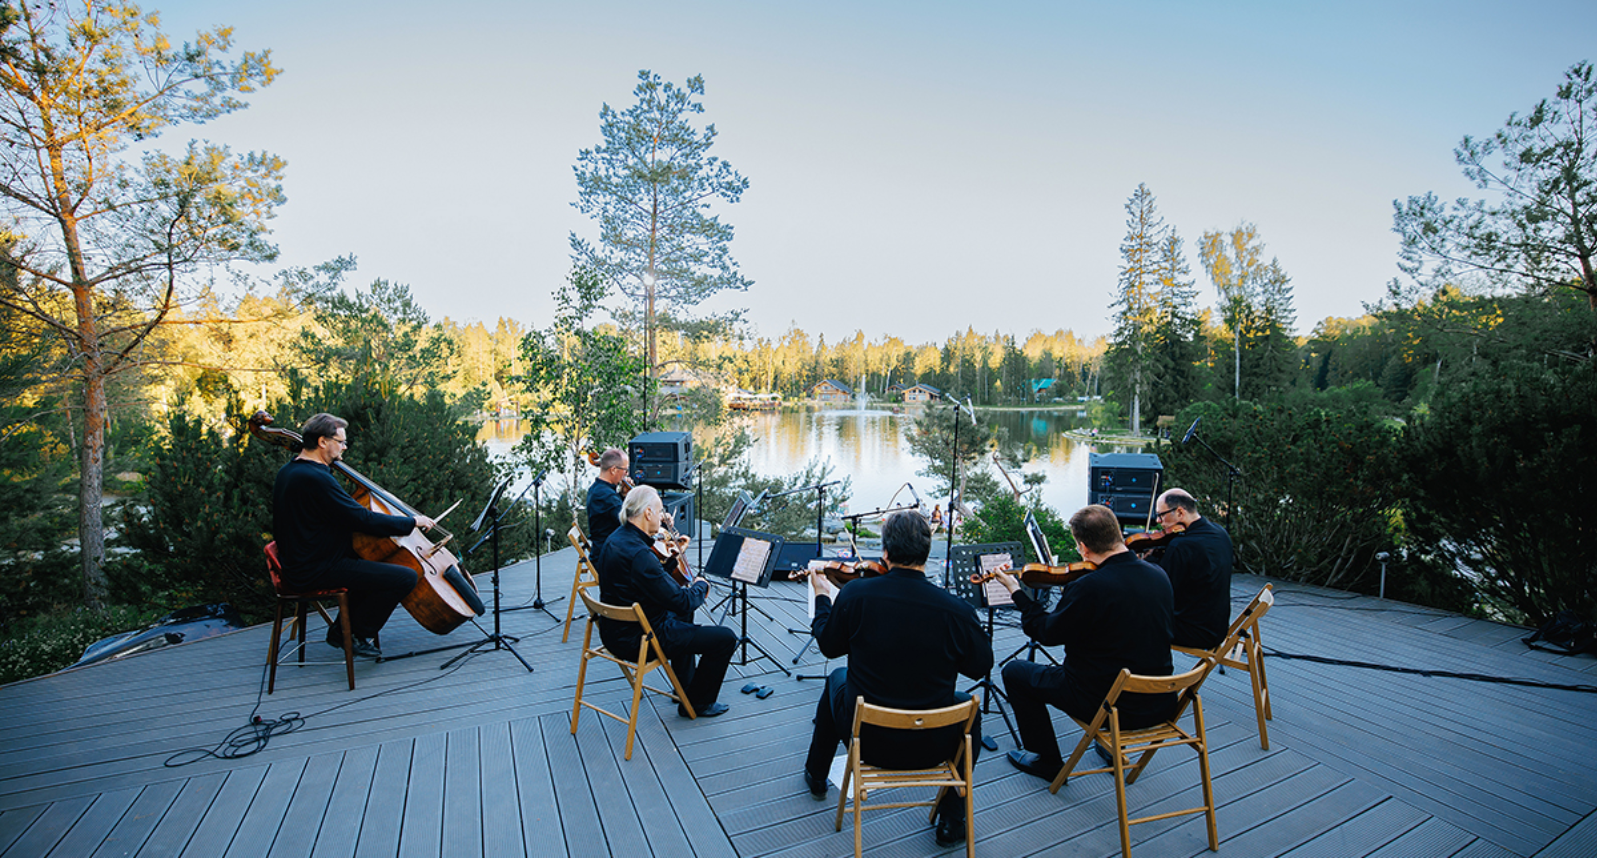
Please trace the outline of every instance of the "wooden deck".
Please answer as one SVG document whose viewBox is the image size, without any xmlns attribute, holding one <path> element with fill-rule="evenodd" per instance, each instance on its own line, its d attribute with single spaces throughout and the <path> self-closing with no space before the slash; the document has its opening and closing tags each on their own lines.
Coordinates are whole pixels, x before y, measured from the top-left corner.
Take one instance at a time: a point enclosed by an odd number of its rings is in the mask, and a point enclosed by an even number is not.
<svg viewBox="0 0 1597 858">
<path fill-rule="evenodd" d="M 785 677 L 769 659 L 734 665 L 722 697 L 733 709 L 721 719 L 683 720 L 665 703 L 647 705 L 632 761 L 621 760 L 624 726 L 585 712 L 576 738 L 568 731 L 581 627 L 562 645 L 560 621 L 523 609 L 502 618 L 532 674 L 507 652 L 490 650 L 440 669 L 458 650 L 357 666 L 357 690 L 348 692 L 336 650 L 314 642 L 309 652 L 330 664 L 279 670 L 276 694 L 261 698 L 269 625 L 0 688 L 0 858 L 15 856 L 622 856 L 839 856 L 852 854 L 852 834 L 832 832 L 833 802 L 812 802 L 799 775 L 819 683 Z M 1245 675 L 1214 675 L 1203 688 L 1219 809 L 1220 854 L 1234 856 L 1590 856 L 1597 853 L 1597 697 L 1587 692 L 1388 672 L 1274 657 L 1268 663 L 1275 706 L 1270 752 L 1260 750 Z M 1519 642 L 1523 630 L 1401 604 L 1284 584 L 1265 623 L 1264 644 L 1277 652 L 1570 685 L 1597 685 L 1597 660 L 1534 653 Z M 1001 746 L 978 763 L 975 829 L 981 854 L 1118 854 L 1112 784 L 1105 774 L 1072 779 L 1057 796 L 1003 761 L 1013 742 L 996 710 L 983 723 Z M 784 630 L 804 625 L 800 586 L 781 583 L 754 596 L 748 632 L 786 665 L 805 639 Z M 1137 813 L 1195 804 L 1196 762 L 1180 750 L 1162 754 L 1128 793 Z M 257 713 L 267 720 L 298 712 L 305 724 L 250 757 L 166 766 L 183 749 L 214 746 Z M 886 810 L 866 817 L 865 840 L 873 856 L 960 854 L 936 847 L 922 813 Z M 1133 849 L 1144 856 L 1208 855 L 1201 818 L 1134 826 Z M 470 624 L 446 638 L 433 637 L 400 612 L 383 635 L 388 655 L 481 637 Z M 575 560 L 569 550 L 544 557 L 542 593 L 564 597 Z M 506 607 L 532 599 L 535 567 L 526 562 L 503 572 Z M 589 692 L 624 707 L 625 685 L 606 669 Z M 1024 643 L 1018 629 L 999 627 L 995 649 L 1000 659 Z M 749 678 L 776 688 L 766 701 L 737 693 Z M 1233 597 L 1240 606 L 1264 580 L 1238 576 Z M 828 666 L 810 649 L 798 669 L 820 675 Z M 1062 742 L 1078 734 L 1060 714 Z"/>
</svg>

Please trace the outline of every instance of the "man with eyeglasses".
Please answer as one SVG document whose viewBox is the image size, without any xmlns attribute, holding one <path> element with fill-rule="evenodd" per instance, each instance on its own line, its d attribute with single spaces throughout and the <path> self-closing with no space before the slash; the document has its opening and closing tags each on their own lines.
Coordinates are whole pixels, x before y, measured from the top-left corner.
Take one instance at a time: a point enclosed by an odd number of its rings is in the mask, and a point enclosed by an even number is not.
<svg viewBox="0 0 1597 858">
<path fill-rule="evenodd" d="M 347 588 L 353 654 L 368 658 L 381 657 L 375 638 L 400 602 L 417 584 L 416 572 L 404 566 L 361 559 L 354 551 L 353 534 L 357 532 L 377 536 L 405 536 L 415 529 L 430 530 L 436 522 L 425 515 L 407 516 L 380 514 L 358 503 L 333 476 L 331 467 L 348 449 L 347 421 L 325 412 L 312 416 L 301 428 L 300 453 L 277 472 L 273 496 L 273 536 L 278 546 L 285 582 L 300 590 Z M 342 625 L 336 620 L 328 629 L 327 644 L 343 649 Z"/>
<path fill-rule="evenodd" d="M 1233 546 L 1227 531 L 1198 514 L 1196 501 L 1188 492 L 1174 487 L 1160 495 L 1155 503 L 1155 516 L 1163 528 L 1180 525 L 1185 529 L 1167 544 L 1158 563 L 1168 576 L 1174 593 L 1175 612 L 1173 641 L 1175 645 L 1204 649 L 1216 647 L 1223 639 L 1230 623 L 1230 581 L 1234 560 Z"/>
</svg>

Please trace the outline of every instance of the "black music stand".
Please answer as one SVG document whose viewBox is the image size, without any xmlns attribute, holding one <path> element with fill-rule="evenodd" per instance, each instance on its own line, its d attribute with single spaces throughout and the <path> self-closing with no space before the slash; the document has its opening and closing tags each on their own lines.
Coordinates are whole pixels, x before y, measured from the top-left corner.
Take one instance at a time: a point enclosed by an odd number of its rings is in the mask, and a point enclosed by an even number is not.
<svg viewBox="0 0 1597 858">
<path fill-rule="evenodd" d="M 1039 563 L 1050 566 L 1059 565 L 1046 538 L 1032 511 L 1028 510 L 1024 518 L 1024 525 L 1032 553 Z M 1025 652 L 1026 660 L 1035 662 L 1039 653 L 1051 663 L 1057 666 L 1058 662 L 1046 648 L 1028 635 L 1026 639 L 1026 643 L 997 663 L 1000 668 Z M 1045 606 L 1051 597 L 1044 588 L 1040 595 L 1038 588 L 1027 588 L 1032 597 Z M 1018 567 L 1013 574 L 1018 575 Z"/>
<path fill-rule="evenodd" d="M 440 669 L 447 668 L 461 659 L 483 650 L 491 644 L 493 650 L 508 650 L 530 673 L 534 669 L 513 646 L 520 638 L 502 634 L 501 626 L 500 551 L 499 530 L 504 513 L 499 510 L 498 503 L 514 478 L 508 477 L 493 490 L 485 507 L 471 526 L 473 531 L 482 529 L 486 522 L 489 531 L 465 553 L 469 554 L 486 541 L 490 542 L 493 564 L 492 583 L 494 598 L 494 629 L 491 634 L 484 632 L 485 637 L 441 665 Z M 512 509 L 525 493 L 525 489 L 506 509 Z M 534 481 L 534 486 L 541 484 L 543 476 Z M 480 627 L 473 619 L 473 625 Z"/>
<path fill-rule="evenodd" d="M 982 572 L 984 558 L 991 561 L 1006 557 L 1013 566 L 1016 559 L 1024 557 L 1020 542 L 999 543 L 957 546 L 950 555 L 948 568 L 952 581 L 952 591 L 974 607 L 986 610 L 986 631 L 991 641 L 994 633 L 996 611 L 1014 606 L 1009 594 L 996 581 L 985 584 L 971 582 L 971 576 Z M 1008 699 L 992 679 L 990 669 L 986 676 L 968 689 L 965 693 L 971 693 L 979 689 L 985 692 L 982 701 L 982 710 L 985 715 L 996 707 L 1017 746 L 1021 745 L 1018 734 L 1003 704 Z M 983 745 L 990 751 L 997 751 L 997 744 L 984 734 Z"/>
<path fill-rule="evenodd" d="M 732 587 L 732 595 L 728 598 L 738 600 L 742 607 L 738 642 L 741 648 L 739 665 L 748 665 L 747 648 L 752 645 L 761 656 L 769 660 L 790 677 L 792 673 L 757 642 L 750 638 L 747 630 L 748 588 L 751 584 L 763 589 L 768 588 L 778 557 L 785 542 L 784 537 L 737 527 L 724 528 L 717 537 L 708 560 L 701 570 L 704 575 L 728 580 Z"/>
</svg>

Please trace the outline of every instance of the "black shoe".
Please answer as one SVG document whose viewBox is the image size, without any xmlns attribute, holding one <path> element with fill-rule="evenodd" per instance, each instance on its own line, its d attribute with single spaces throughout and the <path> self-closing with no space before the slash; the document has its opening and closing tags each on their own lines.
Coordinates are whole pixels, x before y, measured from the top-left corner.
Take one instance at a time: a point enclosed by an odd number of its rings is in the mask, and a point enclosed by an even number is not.
<svg viewBox="0 0 1597 858">
<path fill-rule="evenodd" d="M 695 710 L 697 717 L 704 718 L 711 718 L 719 716 L 725 713 L 730 709 L 729 705 L 720 702 L 716 702 Z M 678 710 L 679 716 L 684 718 L 691 717 L 685 707 L 679 705 Z"/>
<path fill-rule="evenodd" d="M 964 807 L 961 805 L 956 812 L 940 812 L 936 823 L 934 835 L 938 846 L 946 847 L 965 842 L 967 838 L 967 827 L 964 815 Z"/>
<path fill-rule="evenodd" d="M 380 650 L 373 640 L 358 637 L 353 639 L 352 652 L 356 657 L 376 659 L 381 657 Z"/>
<path fill-rule="evenodd" d="M 825 801 L 829 786 L 829 780 L 824 776 L 817 778 L 806 769 L 803 772 L 806 785 L 813 798 L 817 801 Z"/>
<path fill-rule="evenodd" d="M 1011 765 L 1020 770 L 1051 783 L 1062 767 L 1062 762 L 1045 760 L 1040 755 L 1017 749 L 1009 751 L 1007 756 Z"/>
</svg>

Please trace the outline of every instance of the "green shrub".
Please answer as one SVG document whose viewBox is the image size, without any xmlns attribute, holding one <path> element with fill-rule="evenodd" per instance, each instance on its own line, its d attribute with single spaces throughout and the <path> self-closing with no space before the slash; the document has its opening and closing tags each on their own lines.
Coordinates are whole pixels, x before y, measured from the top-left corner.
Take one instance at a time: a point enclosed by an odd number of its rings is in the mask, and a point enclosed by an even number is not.
<svg viewBox="0 0 1597 858">
<path fill-rule="evenodd" d="M 43 614 L 12 624 L 9 638 L 0 642 L 0 683 L 8 683 L 57 671 L 75 663 L 90 644 L 107 636 L 149 625 L 166 612 L 162 607 L 120 606 L 101 611 L 78 608 Z"/>
</svg>

